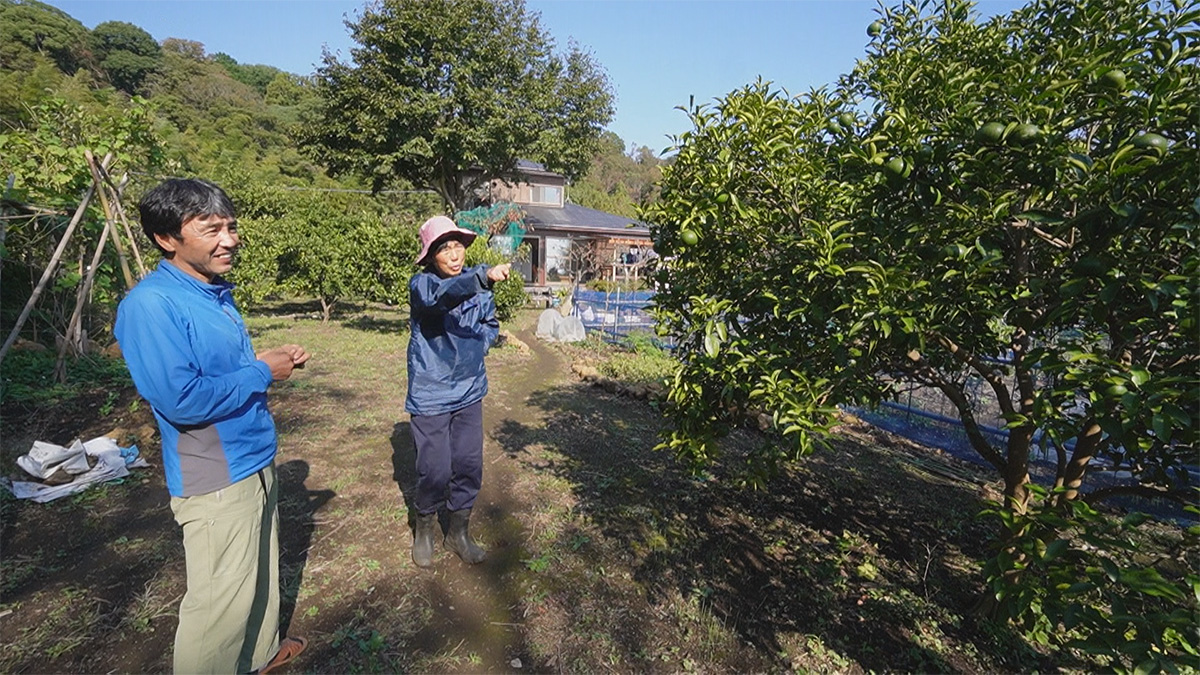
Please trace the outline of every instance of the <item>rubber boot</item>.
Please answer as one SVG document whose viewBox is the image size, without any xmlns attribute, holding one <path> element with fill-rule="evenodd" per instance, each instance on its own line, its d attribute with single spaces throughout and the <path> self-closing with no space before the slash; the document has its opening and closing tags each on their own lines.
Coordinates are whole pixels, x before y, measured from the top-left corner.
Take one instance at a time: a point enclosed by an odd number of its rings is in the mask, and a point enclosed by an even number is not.
<svg viewBox="0 0 1200 675">
<path fill-rule="evenodd" d="M 484 560 L 486 552 L 473 541 L 468 530 L 471 508 L 450 512 L 449 527 L 444 540 L 445 547 L 459 555 L 462 560 L 469 564 L 476 564 Z"/>
<path fill-rule="evenodd" d="M 434 534 L 437 521 L 437 511 L 427 514 L 417 514 L 415 523 L 412 553 L 412 559 L 418 567 L 426 568 L 431 567 L 434 544 Z"/>
</svg>

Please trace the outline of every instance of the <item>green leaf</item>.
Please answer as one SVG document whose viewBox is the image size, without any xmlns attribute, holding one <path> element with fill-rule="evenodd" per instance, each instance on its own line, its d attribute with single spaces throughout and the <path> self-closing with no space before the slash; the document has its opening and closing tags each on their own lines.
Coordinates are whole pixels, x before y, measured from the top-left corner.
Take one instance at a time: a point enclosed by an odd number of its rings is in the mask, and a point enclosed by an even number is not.
<svg viewBox="0 0 1200 675">
<path fill-rule="evenodd" d="M 711 358 L 714 358 L 718 355 L 720 347 L 720 341 L 718 337 L 715 333 L 709 332 L 704 339 L 704 346 L 706 354 Z"/>
<path fill-rule="evenodd" d="M 1043 562 L 1049 562 L 1057 558 L 1069 548 L 1069 542 L 1063 539 L 1058 539 L 1048 544 L 1043 557 Z"/>
<path fill-rule="evenodd" d="M 1120 570 L 1113 561 L 1105 557 L 1100 557 L 1099 562 L 1109 580 L 1114 582 L 1118 580 L 1120 576 Z"/>
</svg>

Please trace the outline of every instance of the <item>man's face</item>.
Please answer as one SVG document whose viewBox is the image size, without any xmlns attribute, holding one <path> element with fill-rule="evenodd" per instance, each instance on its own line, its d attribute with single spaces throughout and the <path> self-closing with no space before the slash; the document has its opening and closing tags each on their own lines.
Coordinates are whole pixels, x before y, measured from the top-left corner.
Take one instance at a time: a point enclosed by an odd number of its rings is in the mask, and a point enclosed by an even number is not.
<svg viewBox="0 0 1200 675">
<path fill-rule="evenodd" d="M 181 226 L 179 238 L 156 234 L 156 240 L 163 249 L 174 254 L 170 261 L 184 272 L 206 283 L 212 283 L 216 276 L 228 273 L 232 268 L 234 252 L 240 244 L 236 219 L 226 216 L 211 215 L 192 217 Z"/>
<path fill-rule="evenodd" d="M 465 258 L 465 247 L 459 240 L 451 239 L 439 245 L 434 256 L 434 263 L 437 274 L 443 278 L 453 277 L 461 273 Z"/>
</svg>

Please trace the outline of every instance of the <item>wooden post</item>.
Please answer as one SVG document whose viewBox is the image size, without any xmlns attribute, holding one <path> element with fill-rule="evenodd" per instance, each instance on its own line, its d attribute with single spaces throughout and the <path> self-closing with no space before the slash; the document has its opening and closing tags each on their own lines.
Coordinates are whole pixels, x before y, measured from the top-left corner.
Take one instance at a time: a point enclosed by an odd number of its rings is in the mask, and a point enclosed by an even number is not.
<svg viewBox="0 0 1200 675">
<path fill-rule="evenodd" d="M 64 234 L 34 290 L 18 318 L 10 334 L 0 349 L 0 363 L 17 338 L 21 329 L 57 267 L 64 251 L 76 227 L 82 219 L 98 186 L 94 181 L 86 191 Z M 112 154 L 108 153 L 102 163 L 106 167 L 112 160 Z"/>
<path fill-rule="evenodd" d="M 123 174 L 119 183 L 114 186 L 107 172 L 102 172 L 109 186 L 113 190 L 115 211 L 119 218 L 129 242 L 139 271 L 139 279 L 145 277 L 147 271 L 136 240 L 128 221 L 122 203 L 123 191 L 128 182 L 128 174 Z"/>
<path fill-rule="evenodd" d="M 112 220 L 106 220 L 105 225 L 99 239 L 89 267 L 86 271 L 84 280 L 80 287 L 73 313 L 69 321 L 65 337 L 60 347 L 54 371 L 55 377 L 60 383 L 65 384 L 66 375 L 65 370 L 65 359 L 67 351 L 77 342 L 82 342 L 82 334 L 81 325 L 83 310 L 89 300 L 93 283 L 105 245 L 113 225 Z M 79 348 L 75 350 L 77 354 L 82 353 L 86 346 L 80 343 Z"/>
<path fill-rule="evenodd" d="M 98 167 L 99 172 L 107 185 L 113 197 L 112 204 L 114 212 L 120 220 L 134 256 L 139 272 L 139 280 L 146 275 L 146 268 L 139 249 L 136 238 L 131 229 L 122 204 L 124 190 L 129 180 L 129 173 L 124 173 L 118 183 L 114 183 L 113 179 L 104 167 Z"/>
<path fill-rule="evenodd" d="M 84 154 L 93 178 L 93 183 L 97 186 L 97 190 L 105 217 L 106 224 L 104 231 L 110 235 L 116 251 L 127 288 L 132 288 L 135 283 L 116 229 L 109 226 L 114 219 L 108 200 L 104 183 L 94 157 L 90 150 L 85 149 Z"/>
</svg>

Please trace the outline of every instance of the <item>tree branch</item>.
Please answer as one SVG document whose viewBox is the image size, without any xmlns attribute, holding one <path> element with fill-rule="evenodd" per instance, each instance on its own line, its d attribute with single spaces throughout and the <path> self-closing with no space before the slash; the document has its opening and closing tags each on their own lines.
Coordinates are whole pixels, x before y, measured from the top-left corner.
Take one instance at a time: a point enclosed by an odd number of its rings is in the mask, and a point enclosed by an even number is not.
<svg viewBox="0 0 1200 675">
<path fill-rule="evenodd" d="M 912 364 L 906 367 L 913 378 L 938 388 L 955 406 L 963 423 L 965 432 L 974 450 L 1003 474 L 1005 463 L 1004 457 L 991 446 L 984 436 L 974 416 L 969 402 L 958 387 L 953 383 L 945 380 L 937 370 L 932 367 L 914 350 L 908 354 Z"/>
<path fill-rule="evenodd" d="M 1089 504 L 1095 504 L 1108 499 L 1119 496 L 1134 496 L 1153 499 L 1165 499 L 1178 504 L 1187 504 L 1186 495 L 1190 493 L 1186 490 L 1177 490 L 1138 484 L 1140 485 L 1125 485 L 1109 486 L 1095 490 L 1081 497 L 1082 501 Z"/>
<path fill-rule="evenodd" d="M 971 368 L 981 376 L 992 388 L 1002 412 L 1008 414 L 1015 412 L 1011 399 L 1011 394 L 1006 385 L 994 369 L 989 366 L 975 355 L 967 351 L 945 336 L 935 333 L 936 340 L 958 360 Z"/>
</svg>

